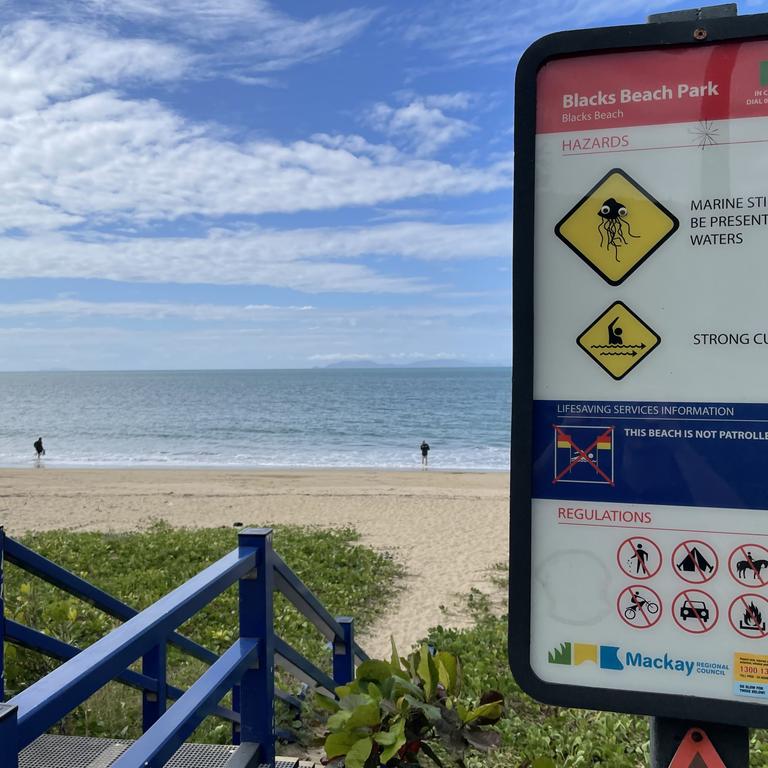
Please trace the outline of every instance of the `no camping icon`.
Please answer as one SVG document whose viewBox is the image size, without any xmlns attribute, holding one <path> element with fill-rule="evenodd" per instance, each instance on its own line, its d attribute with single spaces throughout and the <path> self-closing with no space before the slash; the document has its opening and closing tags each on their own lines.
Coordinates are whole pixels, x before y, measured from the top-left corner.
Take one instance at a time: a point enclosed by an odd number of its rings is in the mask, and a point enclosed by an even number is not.
<svg viewBox="0 0 768 768">
<path fill-rule="evenodd" d="M 553 483 L 593 483 L 614 485 L 614 426 L 553 425 L 554 435 L 554 470 Z"/>
<path fill-rule="evenodd" d="M 717 573 L 719 562 L 716 552 L 710 545 L 705 542 L 697 540 L 688 540 L 679 544 L 672 553 L 672 563 L 675 573 L 684 581 L 694 584 L 702 584 L 712 579 Z"/>
</svg>

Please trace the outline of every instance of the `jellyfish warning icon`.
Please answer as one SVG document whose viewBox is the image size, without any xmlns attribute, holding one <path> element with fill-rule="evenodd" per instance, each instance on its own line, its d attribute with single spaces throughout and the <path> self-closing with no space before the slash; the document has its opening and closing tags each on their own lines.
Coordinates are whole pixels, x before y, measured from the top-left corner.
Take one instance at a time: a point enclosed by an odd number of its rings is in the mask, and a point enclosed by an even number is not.
<svg viewBox="0 0 768 768">
<path fill-rule="evenodd" d="M 602 313 L 577 339 L 578 345 L 610 375 L 618 380 L 624 377 L 659 345 L 661 340 L 656 333 L 622 302 L 617 301 Z"/>
<path fill-rule="evenodd" d="M 679 227 L 678 219 L 621 169 L 612 169 L 555 226 L 555 234 L 584 261 L 611 285 L 619 285 L 671 236 Z"/>
</svg>

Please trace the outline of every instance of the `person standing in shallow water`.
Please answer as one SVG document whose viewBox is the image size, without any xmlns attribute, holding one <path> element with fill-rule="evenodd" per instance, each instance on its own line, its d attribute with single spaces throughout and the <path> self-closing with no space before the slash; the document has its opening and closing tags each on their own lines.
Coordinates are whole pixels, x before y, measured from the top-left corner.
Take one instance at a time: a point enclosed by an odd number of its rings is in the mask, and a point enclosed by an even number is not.
<svg viewBox="0 0 768 768">
<path fill-rule="evenodd" d="M 36 453 L 36 462 L 39 467 L 41 459 L 45 454 L 45 450 L 43 444 L 42 437 L 38 437 L 38 438 L 33 445 L 35 449 Z"/>
<path fill-rule="evenodd" d="M 430 448 L 429 444 L 424 440 L 423 440 L 420 447 L 422 458 L 422 466 L 426 469 L 428 465 L 428 455 Z"/>
</svg>

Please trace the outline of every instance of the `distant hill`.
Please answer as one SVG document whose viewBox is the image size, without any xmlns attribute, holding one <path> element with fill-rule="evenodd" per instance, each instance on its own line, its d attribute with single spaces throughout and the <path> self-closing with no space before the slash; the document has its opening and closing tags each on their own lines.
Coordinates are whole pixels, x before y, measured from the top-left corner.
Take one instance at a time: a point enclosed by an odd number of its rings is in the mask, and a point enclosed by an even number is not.
<svg viewBox="0 0 768 768">
<path fill-rule="evenodd" d="M 340 361 L 329 364 L 324 368 L 337 369 L 363 368 L 367 369 L 390 368 L 445 368 L 468 367 L 482 367 L 481 364 L 458 360 L 428 360 L 404 364 L 386 363 L 379 363 L 368 360 L 349 360 L 345 361 Z"/>
</svg>

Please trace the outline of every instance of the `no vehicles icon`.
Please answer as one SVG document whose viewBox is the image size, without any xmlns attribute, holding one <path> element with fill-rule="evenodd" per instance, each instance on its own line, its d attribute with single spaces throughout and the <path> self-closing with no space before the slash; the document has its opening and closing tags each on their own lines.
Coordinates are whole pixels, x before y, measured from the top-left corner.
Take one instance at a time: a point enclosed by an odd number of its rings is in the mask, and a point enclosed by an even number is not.
<svg viewBox="0 0 768 768">
<path fill-rule="evenodd" d="M 682 629 L 691 634 L 702 634 L 711 630 L 717 623 L 719 616 L 719 609 L 713 597 L 704 591 L 693 589 L 685 589 L 674 598 L 671 609 L 674 621 Z"/>
</svg>

